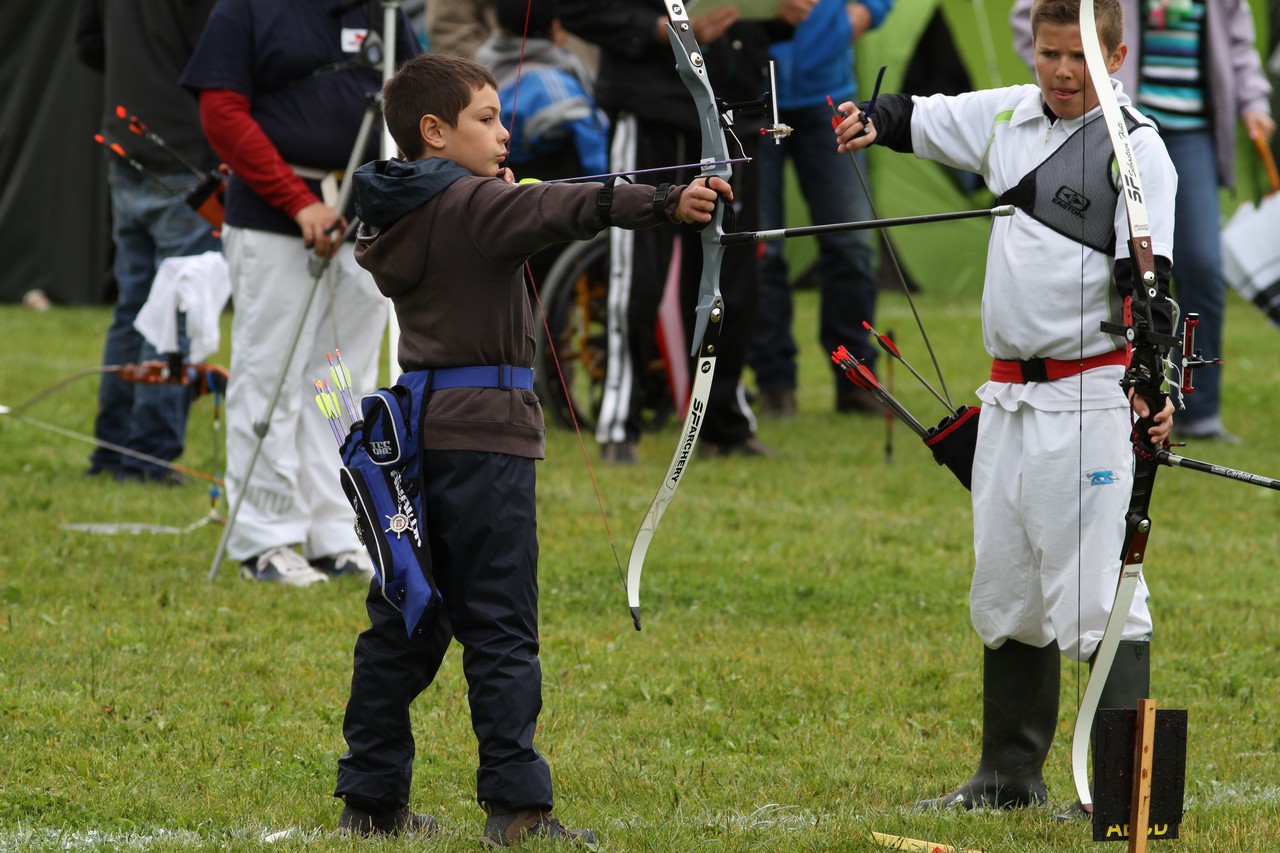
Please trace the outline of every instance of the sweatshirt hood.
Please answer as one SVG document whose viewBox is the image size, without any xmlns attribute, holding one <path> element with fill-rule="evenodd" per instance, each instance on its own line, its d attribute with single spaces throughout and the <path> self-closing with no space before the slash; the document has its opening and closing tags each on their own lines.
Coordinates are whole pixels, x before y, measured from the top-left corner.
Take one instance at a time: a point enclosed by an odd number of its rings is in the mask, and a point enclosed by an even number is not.
<svg viewBox="0 0 1280 853">
<path fill-rule="evenodd" d="M 471 171 L 450 159 L 431 157 L 413 161 L 383 160 L 367 163 L 357 168 L 353 175 L 353 189 L 356 215 L 362 222 L 379 229 L 387 228 L 411 211 L 421 206 L 461 178 L 471 176 Z"/>
</svg>

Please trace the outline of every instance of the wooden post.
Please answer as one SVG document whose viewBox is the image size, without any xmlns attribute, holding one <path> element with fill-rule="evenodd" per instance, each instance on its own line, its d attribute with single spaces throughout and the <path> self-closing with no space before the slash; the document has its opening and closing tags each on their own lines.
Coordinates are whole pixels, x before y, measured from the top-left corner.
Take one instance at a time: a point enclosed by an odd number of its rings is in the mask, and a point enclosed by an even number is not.
<svg viewBox="0 0 1280 853">
<path fill-rule="evenodd" d="M 1129 833 L 1129 853 L 1146 853 L 1148 846 L 1149 813 L 1150 809 L 1156 716 L 1156 702 L 1150 699 L 1139 699 L 1135 724 L 1133 784 Z"/>
</svg>

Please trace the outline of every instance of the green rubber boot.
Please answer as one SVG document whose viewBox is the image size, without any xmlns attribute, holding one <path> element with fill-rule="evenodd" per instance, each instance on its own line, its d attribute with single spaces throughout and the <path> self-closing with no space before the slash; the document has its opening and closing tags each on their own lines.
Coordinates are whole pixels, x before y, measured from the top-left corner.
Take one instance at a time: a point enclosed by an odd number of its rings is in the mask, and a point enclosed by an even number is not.
<svg viewBox="0 0 1280 853">
<path fill-rule="evenodd" d="M 1058 646 L 1053 643 L 1038 649 L 1009 639 L 998 649 L 985 649 L 982 752 L 977 770 L 970 780 L 948 794 L 935 799 L 919 801 L 916 805 L 922 808 L 1018 808 L 1045 801 L 1047 795 L 1042 770 L 1056 731 L 1061 667 Z"/>
</svg>

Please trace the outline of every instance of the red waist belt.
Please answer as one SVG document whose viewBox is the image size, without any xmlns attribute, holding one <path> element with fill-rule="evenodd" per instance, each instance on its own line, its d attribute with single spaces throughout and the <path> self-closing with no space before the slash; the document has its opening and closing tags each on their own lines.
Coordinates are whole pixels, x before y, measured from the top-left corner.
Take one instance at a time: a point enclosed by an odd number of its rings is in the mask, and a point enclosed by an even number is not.
<svg viewBox="0 0 1280 853">
<path fill-rule="evenodd" d="M 1093 368 L 1110 365 L 1128 365 L 1129 355 L 1125 348 L 1081 359 L 1061 360 L 1049 358 L 1040 358 L 1024 360 L 993 360 L 990 376 L 991 381 L 1013 383 L 1038 382 L 1055 380 L 1077 375 Z"/>
</svg>

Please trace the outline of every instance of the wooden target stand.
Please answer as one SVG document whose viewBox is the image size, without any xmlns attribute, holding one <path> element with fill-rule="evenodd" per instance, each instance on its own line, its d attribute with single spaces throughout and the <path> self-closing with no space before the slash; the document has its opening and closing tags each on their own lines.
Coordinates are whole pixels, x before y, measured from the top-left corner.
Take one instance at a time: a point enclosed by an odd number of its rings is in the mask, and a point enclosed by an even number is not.
<svg viewBox="0 0 1280 853">
<path fill-rule="evenodd" d="M 1186 760 L 1187 714 L 1185 710 L 1158 710 L 1153 699 L 1140 699 L 1137 710 L 1103 709 L 1098 712 L 1094 736 L 1093 837 L 1094 842 L 1127 841 L 1129 853 L 1145 853 L 1151 840 L 1177 840 L 1182 817 Z"/>
</svg>

